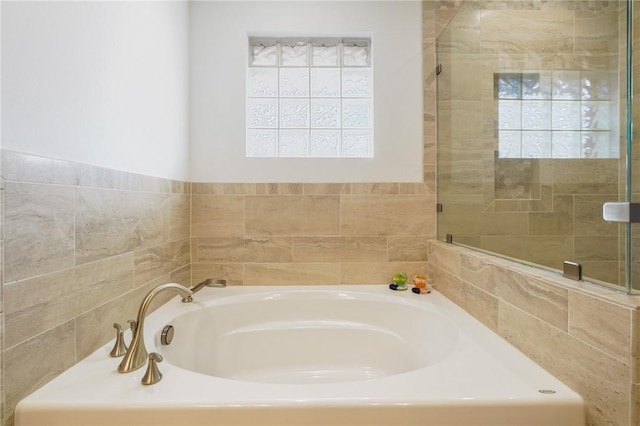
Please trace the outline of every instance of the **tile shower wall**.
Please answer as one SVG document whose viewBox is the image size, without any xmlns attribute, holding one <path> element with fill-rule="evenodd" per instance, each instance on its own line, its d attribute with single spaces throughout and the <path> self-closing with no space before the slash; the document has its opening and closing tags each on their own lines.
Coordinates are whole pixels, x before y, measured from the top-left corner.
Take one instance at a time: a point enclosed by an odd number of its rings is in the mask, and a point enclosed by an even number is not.
<svg viewBox="0 0 640 426">
<path fill-rule="evenodd" d="M 432 240 L 428 246 L 429 275 L 437 289 L 583 396 L 587 405 L 587 426 L 624 425 L 640 425 L 640 325 L 638 311 L 640 304 L 637 296 L 627 296 L 562 278 L 558 275 L 486 254 Z M 616 230 L 610 230 L 586 212 L 598 209 L 604 191 L 615 199 L 617 191 L 600 182 L 616 182 L 616 165 L 612 162 L 594 172 L 591 166 L 575 162 L 572 166 L 579 169 L 581 182 L 591 182 L 594 193 L 575 196 L 576 203 L 569 223 L 558 213 L 559 223 L 576 227 L 576 246 L 594 266 L 600 266 L 605 274 L 615 277 L 615 269 L 607 268 L 608 256 L 618 251 L 609 241 L 617 237 Z M 592 10 L 580 14 L 577 21 L 581 25 L 577 34 L 583 34 L 581 46 L 607 39 L 598 35 L 616 28 L 594 27 L 604 9 L 612 5 L 594 1 Z M 448 3 L 450 8 L 438 8 L 436 16 L 442 22 L 441 29 L 456 14 L 460 1 Z M 481 235 L 497 234 L 497 228 L 505 226 L 506 215 L 500 213 L 495 223 L 488 219 L 483 222 Z M 542 5 L 536 1 L 492 2 L 495 7 L 531 9 Z M 482 190 L 468 185 L 465 192 L 451 201 L 464 203 L 467 209 L 477 202 L 469 191 Z M 461 94 L 476 94 L 477 84 L 451 86 Z M 558 184 L 567 183 L 566 176 L 574 176 L 569 169 L 556 168 Z M 471 25 L 466 30 L 471 39 L 451 40 L 452 44 L 463 45 L 470 40 L 479 40 Z M 538 224 L 553 225 L 553 215 L 538 214 Z M 482 173 L 483 169 L 467 167 L 466 173 Z M 477 68 L 474 63 L 462 61 L 467 70 Z M 635 46 L 639 46 L 640 31 L 634 31 Z M 635 8 L 635 26 L 639 23 L 640 10 Z M 600 46 L 600 51 L 608 49 L 616 56 L 613 46 Z M 471 83 L 475 74 L 459 81 Z M 624 58 L 625 45 L 621 44 L 618 50 Z M 457 150 L 458 155 L 469 154 L 468 146 L 465 151 Z M 450 181 L 452 177 L 445 174 L 437 177 Z M 457 108 L 457 116 L 464 114 L 465 108 Z M 522 245 L 522 238 L 515 237 L 516 245 Z M 566 185 L 554 189 L 571 189 Z M 465 159 L 473 162 L 473 155 Z M 453 118 L 444 116 L 437 120 Z M 625 22 L 621 14 L 619 22 Z"/>
<path fill-rule="evenodd" d="M 451 233 L 458 242 L 559 269 L 563 260 L 573 260 L 581 263 L 586 276 L 614 284 L 624 283 L 624 261 L 619 262 L 619 234 L 617 224 L 602 223 L 600 211 L 604 202 L 619 199 L 618 177 L 625 166 L 619 159 L 528 159 L 496 158 L 498 115 L 494 84 L 494 73 L 538 72 L 559 75 L 566 71 L 608 79 L 617 94 L 618 57 L 624 58 L 624 50 L 620 51 L 618 38 L 625 21 L 620 11 L 622 2 L 468 1 L 438 42 L 438 57 L 443 66 L 438 85 L 439 121 L 438 135 L 440 152 L 439 197 L 445 209 L 439 220 L 441 235 Z M 615 119 L 610 125 L 612 129 L 619 127 Z M 611 108 L 612 121 L 618 108 Z M 615 142 L 618 135 L 613 132 L 610 138 Z"/>
<path fill-rule="evenodd" d="M 4 178 L 4 241 L 5 245 L 3 290 L 4 308 L 3 368 L 5 424 L 12 424 L 12 411 L 19 400 L 83 358 L 114 337 L 113 322 L 125 324 L 127 319 L 135 318 L 137 308 L 145 293 L 155 285 L 171 281 L 189 285 L 191 281 L 189 219 L 190 197 L 188 183 L 131 174 L 65 161 L 55 160 L 7 151 L 2 151 L 2 174 Z"/>
</svg>

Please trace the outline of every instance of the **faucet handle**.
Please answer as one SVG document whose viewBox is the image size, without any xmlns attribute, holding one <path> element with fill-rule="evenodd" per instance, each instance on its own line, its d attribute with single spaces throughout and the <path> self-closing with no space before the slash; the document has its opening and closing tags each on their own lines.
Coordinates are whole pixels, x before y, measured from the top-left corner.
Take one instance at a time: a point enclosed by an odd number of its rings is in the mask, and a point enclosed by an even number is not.
<svg viewBox="0 0 640 426">
<path fill-rule="evenodd" d="M 152 385 L 158 382 L 162 379 L 162 374 L 159 370 L 157 364 L 163 361 L 163 357 L 159 354 L 153 351 L 148 357 L 148 364 L 146 372 L 141 381 L 143 385 Z"/>
<path fill-rule="evenodd" d="M 137 324 L 136 320 L 130 320 L 132 319 L 126 321 L 129 325 L 130 329 L 133 335 L 134 332 L 135 334 L 136 327 L 137 329 Z"/>
<path fill-rule="evenodd" d="M 127 347 L 124 341 L 123 335 L 124 331 L 121 325 L 117 323 L 114 323 L 113 326 L 117 331 L 115 344 L 113 348 L 110 353 L 110 357 L 120 357 L 124 355 L 127 351 Z"/>
</svg>

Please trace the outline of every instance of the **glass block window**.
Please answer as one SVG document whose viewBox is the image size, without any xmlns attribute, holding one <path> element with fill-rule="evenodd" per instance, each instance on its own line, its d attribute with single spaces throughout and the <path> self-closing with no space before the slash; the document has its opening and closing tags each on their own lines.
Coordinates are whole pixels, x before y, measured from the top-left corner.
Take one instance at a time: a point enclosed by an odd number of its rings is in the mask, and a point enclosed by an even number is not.
<svg viewBox="0 0 640 426">
<path fill-rule="evenodd" d="M 371 64 L 371 39 L 283 38 L 249 38 L 249 61 L 246 86 L 247 107 L 246 116 L 246 156 L 251 157 L 373 157 L 373 76 Z"/>
<path fill-rule="evenodd" d="M 609 131 L 612 122 L 609 78 L 607 73 L 570 71 L 550 71 L 548 72 L 514 73 L 504 73 L 494 74 L 494 90 L 497 103 L 498 125 L 498 158 L 617 158 L 619 154 L 618 143 Z"/>
</svg>

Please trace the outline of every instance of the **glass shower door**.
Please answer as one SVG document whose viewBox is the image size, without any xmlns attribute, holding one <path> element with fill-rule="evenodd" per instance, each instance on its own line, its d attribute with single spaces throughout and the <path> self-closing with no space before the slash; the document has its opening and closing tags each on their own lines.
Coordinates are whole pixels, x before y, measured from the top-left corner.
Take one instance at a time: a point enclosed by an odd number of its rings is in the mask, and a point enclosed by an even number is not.
<svg viewBox="0 0 640 426">
<path fill-rule="evenodd" d="M 505 2 L 477 1 L 463 3 L 437 41 L 437 52 L 442 71 L 438 78 L 438 198 L 443 210 L 438 217 L 438 236 L 444 240 L 448 234 L 454 242 L 554 270 L 562 270 L 564 261 L 580 263 L 585 280 L 624 289 L 627 285 L 626 256 L 627 244 L 626 225 L 602 220 L 603 203 L 626 199 L 627 184 L 626 71 L 627 4 L 623 2 L 593 1 L 559 2 Z"/>
</svg>

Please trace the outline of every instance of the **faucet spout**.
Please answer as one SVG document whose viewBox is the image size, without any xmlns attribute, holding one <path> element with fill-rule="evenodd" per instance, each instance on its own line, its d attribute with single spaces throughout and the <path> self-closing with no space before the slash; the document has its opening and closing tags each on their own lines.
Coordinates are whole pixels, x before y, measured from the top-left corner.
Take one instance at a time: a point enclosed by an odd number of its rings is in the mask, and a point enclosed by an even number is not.
<svg viewBox="0 0 640 426">
<path fill-rule="evenodd" d="M 144 365 L 147 359 L 148 355 L 144 342 L 144 321 L 151 301 L 160 293 L 166 290 L 172 290 L 178 293 L 182 298 L 182 303 L 187 303 L 192 301 L 193 292 L 187 288 L 177 283 L 166 283 L 158 286 L 151 290 L 145 297 L 140 305 L 137 317 L 137 324 L 129 347 L 123 359 L 118 367 L 119 373 L 127 373 L 138 369 Z"/>
<path fill-rule="evenodd" d="M 226 280 L 222 279 L 218 279 L 214 280 L 210 278 L 207 278 L 207 279 L 189 289 L 195 294 L 196 293 L 206 286 L 207 287 L 214 287 L 221 288 L 226 287 Z"/>
<path fill-rule="evenodd" d="M 207 279 L 192 287 L 191 290 L 194 294 L 195 293 L 199 291 L 206 286 L 210 286 L 213 281 L 212 279 Z"/>
</svg>

